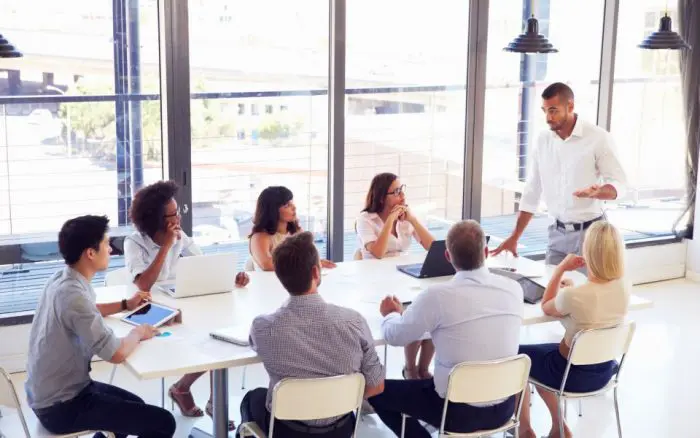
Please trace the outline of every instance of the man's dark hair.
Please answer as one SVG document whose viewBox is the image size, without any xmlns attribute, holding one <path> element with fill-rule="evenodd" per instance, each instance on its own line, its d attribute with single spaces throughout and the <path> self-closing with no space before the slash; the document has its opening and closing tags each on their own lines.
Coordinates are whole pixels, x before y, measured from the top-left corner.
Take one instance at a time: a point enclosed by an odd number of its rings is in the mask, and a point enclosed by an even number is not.
<svg viewBox="0 0 700 438">
<path fill-rule="evenodd" d="M 300 295 L 308 291 L 311 286 L 312 280 L 312 268 L 319 265 L 320 260 L 318 252 L 314 244 L 313 235 L 309 232 L 303 232 L 287 238 L 280 244 L 275 249 L 272 256 L 276 275 L 287 291 L 292 295 Z"/>
<path fill-rule="evenodd" d="M 109 219 L 105 216 L 86 215 L 74 218 L 69 220 L 64 223 L 58 235 L 58 244 L 59 250 L 67 265 L 73 265 L 79 261 L 84 251 L 90 248 L 99 251 L 100 244 L 108 230 Z"/>
<path fill-rule="evenodd" d="M 574 100 L 574 93 L 572 89 L 567 85 L 561 82 L 557 82 L 550 85 L 543 91 L 541 95 L 543 99 L 550 99 L 556 96 L 558 96 L 561 102 L 564 103 Z"/>
<path fill-rule="evenodd" d="M 486 240 L 484 232 L 479 223 L 473 220 L 464 220 L 454 224 L 448 232 L 446 239 L 446 246 L 453 264 L 457 270 L 461 270 L 468 271 L 480 268 L 484 265 L 485 259 L 485 251 Z"/>
<path fill-rule="evenodd" d="M 179 187 L 175 181 L 159 181 L 143 188 L 136 192 L 132 201 L 130 212 L 131 219 L 137 230 L 153 238 L 157 232 L 165 229 L 166 218 L 165 217 L 167 204 L 178 194 Z"/>
</svg>

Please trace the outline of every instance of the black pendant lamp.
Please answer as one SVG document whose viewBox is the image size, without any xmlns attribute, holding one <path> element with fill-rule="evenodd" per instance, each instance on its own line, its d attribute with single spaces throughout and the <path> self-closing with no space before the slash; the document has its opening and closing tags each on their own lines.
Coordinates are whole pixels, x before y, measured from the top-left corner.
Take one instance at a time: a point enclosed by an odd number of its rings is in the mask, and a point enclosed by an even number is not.
<svg viewBox="0 0 700 438">
<path fill-rule="evenodd" d="M 681 36 L 672 30 L 672 21 L 667 12 L 660 20 L 659 30 L 651 34 L 637 46 L 644 49 L 670 49 L 672 50 L 687 49 L 691 48 Z"/>
<path fill-rule="evenodd" d="M 538 21 L 533 15 L 528 21 L 526 33 L 522 34 L 517 37 L 506 46 L 504 50 L 509 52 L 524 53 L 557 53 L 558 51 L 548 40 L 544 35 L 539 34 L 539 26 Z"/>
<path fill-rule="evenodd" d="M 0 33 L 0 58 L 14 58 L 23 56 L 19 51 L 17 51 L 15 47 L 9 43 L 7 39 L 5 39 Z"/>
</svg>

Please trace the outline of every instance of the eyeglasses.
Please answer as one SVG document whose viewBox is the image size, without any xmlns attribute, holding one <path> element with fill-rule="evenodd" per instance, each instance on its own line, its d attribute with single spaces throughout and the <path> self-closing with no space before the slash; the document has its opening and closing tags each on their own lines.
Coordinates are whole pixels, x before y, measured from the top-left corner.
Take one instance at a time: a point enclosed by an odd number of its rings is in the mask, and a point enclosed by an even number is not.
<svg viewBox="0 0 700 438">
<path fill-rule="evenodd" d="M 398 196 L 403 193 L 405 192 L 406 186 L 405 184 L 404 184 L 397 188 L 392 191 L 387 192 L 387 195 L 393 195 Z"/>
<path fill-rule="evenodd" d="M 182 212 L 182 210 L 180 206 L 178 206 L 175 212 L 176 213 L 169 214 L 165 214 L 164 217 L 165 218 L 180 217 Z"/>
</svg>

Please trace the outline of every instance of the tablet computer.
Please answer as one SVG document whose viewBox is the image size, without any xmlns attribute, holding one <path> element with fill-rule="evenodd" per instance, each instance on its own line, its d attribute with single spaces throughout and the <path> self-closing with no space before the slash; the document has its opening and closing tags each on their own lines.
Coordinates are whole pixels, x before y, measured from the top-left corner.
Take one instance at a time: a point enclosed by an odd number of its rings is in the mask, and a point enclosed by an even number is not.
<svg viewBox="0 0 700 438">
<path fill-rule="evenodd" d="M 536 304 L 542 300 L 544 294 L 545 288 L 531 279 L 527 277 L 522 277 L 516 281 L 523 287 L 524 297 L 524 302 L 531 304 Z"/>
<path fill-rule="evenodd" d="M 166 323 L 178 315 L 179 310 L 160 304 L 152 302 L 147 302 L 125 315 L 121 320 L 125 322 L 136 326 L 144 324 L 149 324 L 154 327 L 159 327 Z"/>
</svg>

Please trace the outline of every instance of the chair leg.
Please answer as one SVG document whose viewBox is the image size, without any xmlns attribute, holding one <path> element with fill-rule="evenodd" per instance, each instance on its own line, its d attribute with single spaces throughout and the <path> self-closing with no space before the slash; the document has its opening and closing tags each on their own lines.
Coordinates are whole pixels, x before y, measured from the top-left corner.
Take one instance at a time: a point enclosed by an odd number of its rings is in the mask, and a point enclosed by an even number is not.
<svg viewBox="0 0 700 438">
<path fill-rule="evenodd" d="M 564 418 L 566 414 L 566 400 L 561 398 L 558 394 L 557 397 L 557 406 L 559 414 L 559 423 L 560 437 L 564 437 L 565 436 L 564 431 Z M 562 401 L 564 404 L 564 408 L 562 411 Z"/>
<path fill-rule="evenodd" d="M 580 397 L 578 400 L 578 411 L 579 417 L 582 417 L 582 400 Z"/>
<path fill-rule="evenodd" d="M 165 395 L 166 391 L 165 382 L 165 378 L 161 378 L 161 408 L 165 408 Z M 174 411 L 174 407 L 173 405 L 173 409 Z"/>
<path fill-rule="evenodd" d="M 114 379 L 117 368 L 118 365 L 114 364 L 110 375 L 109 382 L 107 383 L 112 384 L 113 384 Z"/>
<path fill-rule="evenodd" d="M 400 438 L 404 438 L 405 434 L 405 427 L 406 415 L 402 414 L 401 432 Z"/>
<path fill-rule="evenodd" d="M 242 372 L 242 376 L 241 389 L 244 390 L 245 390 L 246 376 L 247 366 L 244 366 Z"/>
<path fill-rule="evenodd" d="M 614 389 L 614 404 L 616 417 L 618 432 L 618 438 L 622 438 L 622 431 L 620 417 L 618 402 L 617 386 Z"/>
<path fill-rule="evenodd" d="M 568 402 L 566 398 L 562 398 L 563 405 L 564 419 L 567 419 L 568 417 Z"/>
</svg>

